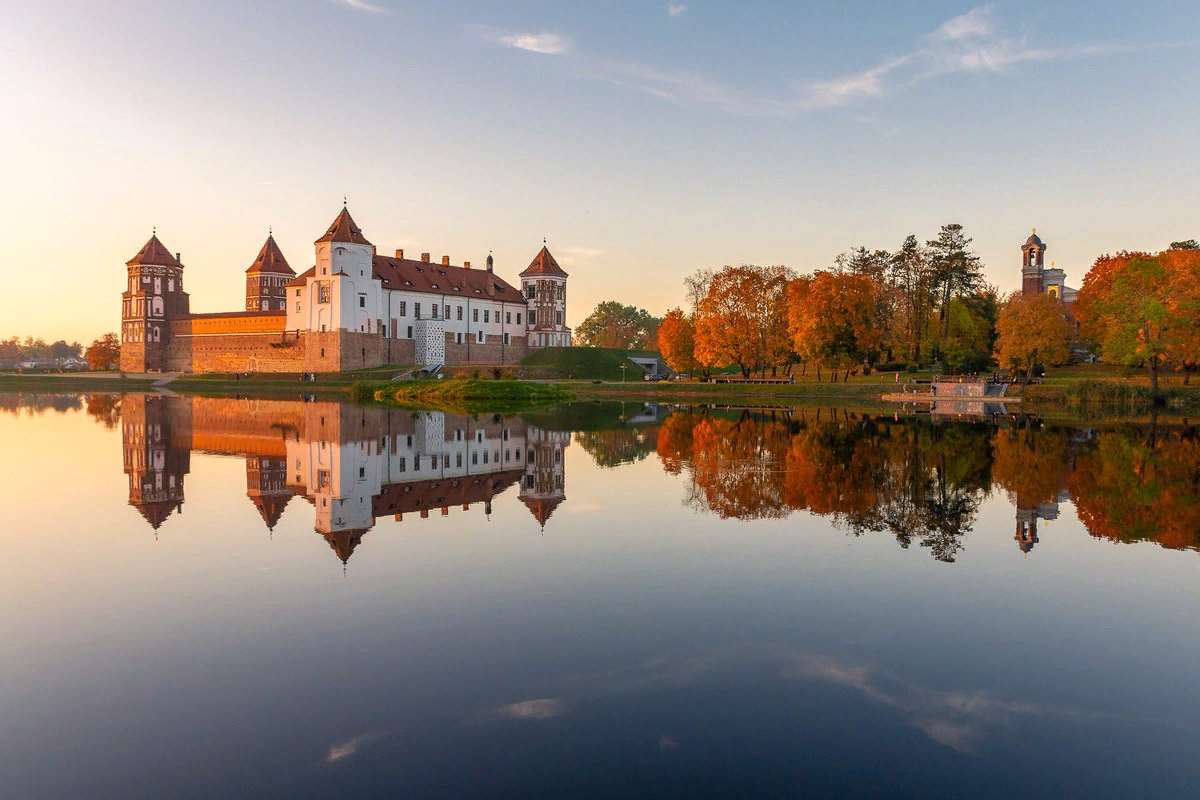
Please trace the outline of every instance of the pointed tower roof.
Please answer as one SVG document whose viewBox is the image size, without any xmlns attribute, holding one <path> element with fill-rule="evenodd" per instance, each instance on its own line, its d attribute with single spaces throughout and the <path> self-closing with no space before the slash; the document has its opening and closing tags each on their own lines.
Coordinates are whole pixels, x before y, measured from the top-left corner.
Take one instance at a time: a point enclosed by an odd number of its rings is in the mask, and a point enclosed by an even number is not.
<svg viewBox="0 0 1200 800">
<path fill-rule="evenodd" d="M 548 499 L 544 498 L 536 499 L 532 498 L 528 498 L 523 501 L 543 529 L 553 512 L 562 501 L 561 498 Z"/>
<path fill-rule="evenodd" d="M 568 277 L 568 273 L 563 270 L 556 261 L 545 245 L 525 270 L 519 274 L 522 277 L 533 275 L 552 275 L 562 277 Z"/>
<path fill-rule="evenodd" d="M 259 512 L 269 530 L 273 530 L 280 518 L 285 508 L 293 495 L 290 493 L 282 494 L 258 495 L 251 498 L 253 503 Z"/>
<path fill-rule="evenodd" d="M 372 246 L 372 243 L 368 241 L 352 218 L 345 205 L 325 234 L 314 243 L 333 242 L 352 243 Z"/>
<path fill-rule="evenodd" d="M 148 265 L 182 267 L 180 263 L 154 234 L 132 259 L 126 262 L 127 266 Z"/>
<path fill-rule="evenodd" d="M 352 529 L 324 534 L 327 541 L 339 559 L 345 565 L 361 540 L 362 536 L 366 533 L 366 529 Z"/>
<path fill-rule="evenodd" d="M 250 267 L 246 270 L 247 274 L 264 273 L 294 276 L 295 272 L 290 267 L 274 239 L 273 235 L 269 235 L 257 257 Z"/>
<path fill-rule="evenodd" d="M 150 524 L 153 529 L 158 530 L 166 519 L 172 514 L 177 505 L 174 501 L 160 501 L 132 504 L 146 520 Z"/>
</svg>

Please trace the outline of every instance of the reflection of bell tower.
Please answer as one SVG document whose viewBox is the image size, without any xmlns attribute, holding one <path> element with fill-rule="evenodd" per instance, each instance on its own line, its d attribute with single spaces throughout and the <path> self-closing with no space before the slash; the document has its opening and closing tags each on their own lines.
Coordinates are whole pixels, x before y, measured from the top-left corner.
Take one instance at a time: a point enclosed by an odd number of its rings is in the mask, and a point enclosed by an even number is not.
<svg viewBox="0 0 1200 800">
<path fill-rule="evenodd" d="M 287 487 L 286 462 L 285 458 L 276 458 L 257 456 L 249 456 L 246 461 L 247 483 L 247 495 L 257 508 L 269 530 L 273 530 L 293 494 Z"/>
<path fill-rule="evenodd" d="M 123 398 L 121 416 L 124 471 L 129 477 L 129 503 L 136 508 L 156 531 L 175 509 L 180 509 L 184 500 L 183 478 L 190 470 L 190 450 L 186 447 L 172 447 L 170 442 L 172 430 L 169 398 L 143 395 L 128 395 Z"/>
<path fill-rule="evenodd" d="M 1020 550 L 1027 555 L 1039 541 L 1037 528 L 1038 512 L 1035 508 L 1017 509 L 1016 522 L 1016 530 L 1014 538 L 1017 542 Z"/>
<path fill-rule="evenodd" d="M 519 496 L 543 528 L 553 512 L 565 498 L 564 450 L 570 441 L 570 434 L 566 432 L 544 431 L 530 425 L 526 431 L 527 455 L 524 475 L 522 479 Z"/>
</svg>

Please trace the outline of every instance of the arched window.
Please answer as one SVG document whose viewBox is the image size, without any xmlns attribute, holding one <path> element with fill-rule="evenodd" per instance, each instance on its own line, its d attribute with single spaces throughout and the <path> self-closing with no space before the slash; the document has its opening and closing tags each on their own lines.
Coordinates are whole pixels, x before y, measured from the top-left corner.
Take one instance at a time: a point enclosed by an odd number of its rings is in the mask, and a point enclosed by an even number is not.
<svg viewBox="0 0 1200 800">
<path fill-rule="evenodd" d="M 161 296 L 154 296 L 151 303 L 152 313 L 153 316 L 163 316 L 163 300 Z"/>
</svg>

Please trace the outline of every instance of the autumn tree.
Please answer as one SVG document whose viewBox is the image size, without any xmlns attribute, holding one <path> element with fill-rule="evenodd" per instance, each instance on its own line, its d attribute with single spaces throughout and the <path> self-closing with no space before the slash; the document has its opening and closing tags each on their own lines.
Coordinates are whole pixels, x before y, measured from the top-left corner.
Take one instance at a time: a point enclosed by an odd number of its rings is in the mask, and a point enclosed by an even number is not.
<svg viewBox="0 0 1200 800">
<path fill-rule="evenodd" d="M 593 312 L 575 328 L 575 332 L 585 346 L 614 348 L 627 350 L 645 348 L 657 327 L 659 320 L 651 315 L 646 310 L 614 301 L 605 301 L 598 304 Z"/>
<path fill-rule="evenodd" d="M 681 309 L 677 308 L 668 312 L 658 329 L 657 336 L 659 351 L 668 365 L 676 372 L 695 373 L 699 364 L 695 355 L 695 324 Z"/>
<path fill-rule="evenodd" d="M 774 368 L 788 359 L 790 354 L 785 297 L 787 286 L 793 275 L 789 267 L 742 265 L 737 267 L 726 266 L 712 276 L 695 318 L 695 355 L 700 364 L 711 367 L 737 365 L 745 378 L 753 369 Z"/>
<path fill-rule="evenodd" d="M 1112 274 L 1105 276 L 1105 283 L 1085 281 L 1080 291 L 1088 315 L 1081 320 L 1081 328 L 1090 339 L 1098 344 L 1102 356 L 1107 360 L 1132 366 L 1146 364 L 1150 369 L 1151 389 L 1157 392 L 1159 371 L 1165 356 L 1169 353 L 1170 335 L 1176 326 L 1187 324 L 1187 318 L 1169 302 L 1169 272 L 1160 257 L 1138 255 L 1114 261 Z"/>
<path fill-rule="evenodd" d="M 1167 352 L 1168 361 L 1184 373 L 1184 385 L 1189 384 L 1192 373 L 1200 366 L 1200 248 L 1174 247 L 1159 256 L 1167 269 L 1168 277 L 1166 300 L 1168 313 L 1173 321 L 1171 329 L 1166 332 Z"/>
<path fill-rule="evenodd" d="M 819 271 L 812 276 L 800 278 L 790 283 L 788 290 L 788 328 L 793 350 L 803 358 L 814 360 L 819 365 L 823 364 L 835 371 L 842 368 L 847 372 L 881 344 L 883 333 L 878 324 L 876 312 L 877 284 L 865 275 Z"/>
<path fill-rule="evenodd" d="M 108 333 L 92 343 L 86 350 L 85 358 L 92 369 L 102 370 L 112 368 L 120 363 L 120 344 L 116 333 Z"/>
<path fill-rule="evenodd" d="M 965 235 L 962 225 L 953 223 L 942 226 L 937 238 L 927 242 L 935 289 L 940 296 L 939 318 L 942 324 L 942 338 L 946 338 L 949 334 L 951 299 L 968 295 L 979 289 L 982 282 L 980 258 L 969 247 L 973 240 Z"/>
<path fill-rule="evenodd" d="M 997 323 L 996 357 L 1001 365 L 1026 365 L 1027 382 L 1032 376 L 1034 365 L 1040 362 L 1055 365 L 1066 363 L 1070 356 L 1070 343 L 1072 328 L 1058 300 L 1047 294 L 1033 294 L 1013 293 L 1000 308 Z"/>
<path fill-rule="evenodd" d="M 875 344 L 865 352 L 865 361 L 873 367 L 884 354 L 889 357 L 894 346 L 905 344 L 906 337 L 897 319 L 897 313 L 903 302 L 901 294 L 892 282 L 892 254 L 885 250 L 871 250 L 862 245 L 835 258 L 834 272 L 845 272 L 868 279 L 873 286 L 874 312 L 875 317 L 873 327 L 878 333 Z"/>
</svg>

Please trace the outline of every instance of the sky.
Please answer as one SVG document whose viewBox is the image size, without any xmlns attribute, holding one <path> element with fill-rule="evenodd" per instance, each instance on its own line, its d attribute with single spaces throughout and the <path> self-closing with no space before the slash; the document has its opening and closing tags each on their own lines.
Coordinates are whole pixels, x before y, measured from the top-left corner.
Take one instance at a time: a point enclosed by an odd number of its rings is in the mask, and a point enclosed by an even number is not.
<svg viewBox="0 0 1200 800">
<path fill-rule="evenodd" d="M 819 269 L 853 246 L 895 249 L 909 233 L 931 240 L 945 222 L 963 223 L 997 288 L 1020 288 L 1020 247 L 1034 226 L 1075 287 L 1098 254 L 1155 248 L 1200 235 L 1200 103 L 1200 2 L 1056 2 L 632 2 L 333 0 L 186 1 L 0 0 L 0 188 L 6 292 L 0 293 L 0 337 L 29 335 L 85 342 L 118 328 L 125 264 L 156 229 L 167 248 L 181 253 L 193 312 L 240 310 L 244 305 L 244 275 L 270 229 L 297 273 L 313 265 L 313 245 L 346 201 L 357 222 L 382 254 L 398 248 L 480 264 L 493 251 L 498 274 L 513 282 L 545 241 L 570 275 L 568 322 L 575 326 L 602 300 L 616 300 L 660 314 L 683 303 L 683 278 L 699 268 L 748 263 Z"/>
</svg>

